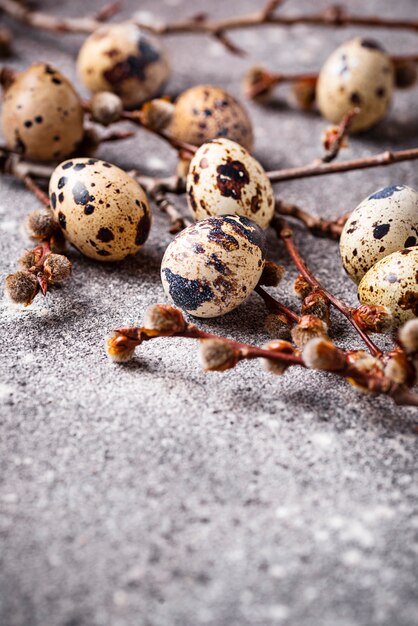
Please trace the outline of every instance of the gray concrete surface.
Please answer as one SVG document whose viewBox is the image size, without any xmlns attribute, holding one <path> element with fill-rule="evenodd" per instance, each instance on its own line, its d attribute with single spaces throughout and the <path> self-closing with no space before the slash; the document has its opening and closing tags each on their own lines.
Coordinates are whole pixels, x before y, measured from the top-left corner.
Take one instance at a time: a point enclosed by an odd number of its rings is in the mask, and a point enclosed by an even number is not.
<svg viewBox="0 0 418 626">
<path fill-rule="evenodd" d="M 418 622 L 417 566 L 418 543 L 416 411 L 396 408 L 388 399 L 364 397 L 328 375 L 294 370 L 281 378 L 270 377 L 255 363 L 245 363 L 229 373 L 205 375 L 198 368 L 195 345 L 181 340 L 154 342 L 142 348 L 136 360 L 124 368 L 109 364 L 103 350 L 104 337 L 114 325 L 138 323 L 146 306 L 164 298 L 158 275 L 160 259 L 169 240 L 163 217 L 156 215 L 150 239 L 139 256 L 118 266 L 92 263 L 71 251 L 75 277 L 67 285 L 25 310 L 17 310 L 1 300 L 0 615 L 1 626 L 261 626 L 275 624 L 314 626 L 412 626 Z M 298 28 L 240 32 L 234 36 L 250 53 L 246 59 L 233 58 L 214 42 L 196 36 L 167 38 L 174 72 L 167 91 L 174 93 L 197 82 L 218 83 L 239 96 L 241 74 L 256 60 L 275 70 L 316 69 L 338 43 L 359 31 Z M 290 109 L 280 100 L 268 108 L 249 106 L 255 124 L 258 156 L 269 168 L 307 163 L 319 154 L 322 120 Z M 376 188 L 393 182 L 418 186 L 417 163 L 282 185 L 277 192 L 325 216 L 336 216 L 350 209 Z M 377 129 L 352 140 L 344 158 L 418 144 L 417 88 L 397 95 L 391 113 Z M 13 179 L 0 179 L 1 280 L 15 267 L 15 260 L 28 243 L 20 222 L 38 203 Z M 51 60 L 71 77 L 80 36 L 52 36 L 15 27 L 17 55 L 11 63 L 19 69 L 35 59 Z M 135 139 L 100 150 L 100 155 L 123 166 L 158 174 L 171 173 L 175 155 L 160 142 L 140 131 Z M 341 272 L 335 244 L 316 240 L 297 230 L 297 241 L 322 280 L 349 302 L 356 302 L 355 288 Z M 141 12 L 172 18 L 204 10 L 220 16 L 253 9 L 261 3 L 249 0 L 225 2 L 125 0 L 125 16 L 138 6 Z M 262 305 L 253 296 L 244 306 L 223 319 L 204 322 L 203 327 L 260 344 L 264 341 Z M 417 17 L 416 0 L 353 2 L 348 3 L 353 11 Z M 373 33 L 394 53 L 417 51 L 418 36 L 395 31 Z M 101 1 L 48 2 L 40 3 L 48 10 L 75 15 L 101 7 Z M 357 338 L 335 317 L 335 333 L 342 345 L 359 345 Z M 295 304 L 290 287 L 294 272 L 289 266 L 288 278 L 276 293 L 286 304 Z M 283 11 L 312 10 L 310 1 L 292 0 Z M 289 265 L 277 242 L 270 238 L 271 257 Z"/>
</svg>

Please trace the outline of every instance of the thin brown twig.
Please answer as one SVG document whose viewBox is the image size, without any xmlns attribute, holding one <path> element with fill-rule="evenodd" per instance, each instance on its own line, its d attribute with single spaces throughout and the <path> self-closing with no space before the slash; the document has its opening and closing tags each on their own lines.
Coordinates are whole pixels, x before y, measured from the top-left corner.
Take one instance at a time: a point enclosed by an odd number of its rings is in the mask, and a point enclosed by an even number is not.
<svg viewBox="0 0 418 626">
<path fill-rule="evenodd" d="M 328 220 L 324 218 L 315 216 L 302 209 L 297 205 L 285 202 L 280 199 L 276 199 L 275 205 L 276 209 L 276 213 L 280 216 L 292 217 L 300 222 L 314 235 L 319 237 L 330 238 L 337 241 L 340 237 L 345 223 L 351 213 L 347 213 L 335 220 Z"/>
<path fill-rule="evenodd" d="M 380 358 L 382 357 L 382 352 L 371 339 L 367 333 L 353 317 L 351 308 L 327 290 L 318 280 L 310 270 L 301 256 L 297 248 L 293 239 L 293 234 L 291 229 L 285 220 L 275 217 L 273 221 L 272 225 L 278 236 L 283 242 L 292 260 L 299 272 L 308 283 L 317 290 L 337 309 L 342 313 L 354 328 L 367 346 L 373 356 Z"/>
<path fill-rule="evenodd" d="M 278 301 L 267 292 L 259 285 L 257 285 L 254 290 L 263 300 L 267 308 L 270 313 L 280 313 L 284 315 L 293 322 L 298 323 L 300 319 L 300 316 L 290 309 Z"/>
<path fill-rule="evenodd" d="M 169 23 L 156 23 L 144 22 L 135 18 L 131 20 L 139 26 L 157 35 L 166 35 L 196 33 L 209 35 L 219 39 L 219 35 L 224 36 L 227 32 L 242 29 L 257 27 L 266 25 L 288 27 L 301 24 L 324 27 L 341 27 L 354 26 L 359 27 L 410 30 L 418 33 L 418 20 L 390 18 L 378 16 L 362 16 L 349 13 L 343 6 L 331 6 L 319 12 L 295 15 L 276 14 L 276 10 L 281 2 L 268 2 L 260 11 L 243 15 L 217 19 L 211 19 L 206 16 L 199 15 Z M 33 27 L 55 32 L 71 32 L 90 33 L 97 29 L 104 20 L 116 11 L 103 10 L 95 16 L 74 18 L 53 16 L 43 12 L 31 10 L 21 4 L 16 0 L 0 0 L 0 9 L 10 17 Z"/>
<path fill-rule="evenodd" d="M 317 161 L 307 165 L 299 167 L 281 169 L 267 172 L 267 175 L 272 183 L 277 183 L 285 181 L 327 175 L 340 173 L 349 171 L 384 166 L 388 166 L 397 163 L 418 159 L 418 148 L 395 151 L 386 151 L 373 156 L 338 162 L 324 163 Z"/>
<path fill-rule="evenodd" d="M 325 131 L 323 143 L 326 151 L 321 160 L 324 163 L 332 162 L 338 155 L 342 147 L 346 145 L 347 135 L 350 129 L 353 119 L 359 114 L 360 110 L 357 106 L 343 116 L 343 118 L 338 126 L 330 127 Z"/>
</svg>

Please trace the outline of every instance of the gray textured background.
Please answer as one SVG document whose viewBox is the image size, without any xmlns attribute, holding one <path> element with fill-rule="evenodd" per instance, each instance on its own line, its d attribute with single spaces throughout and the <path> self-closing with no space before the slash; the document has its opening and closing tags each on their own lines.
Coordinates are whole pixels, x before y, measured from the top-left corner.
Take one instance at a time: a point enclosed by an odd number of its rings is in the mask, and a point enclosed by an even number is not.
<svg viewBox="0 0 418 626">
<path fill-rule="evenodd" d="M 72 281 L 26 310 L 17 310 L 1 300 L 0 585 L 0 623 L 4 626 L 197 626 L 234 626 L 282 624 L 312 626 L 411 626 L 417 623 L 418 522 L 416 468 L 416 412 L 397 408 L 386 399 L 364 397 L 328 375 L 293 370 L 282 378 L 269 377 L 254 361 L 225 374 L 204 375 L 198 368 L 195 345 L 184 340 L 157 341 L 143 347 L 134 362 L 123 368 L 108 363 L 103 350 L 104 336 L 116 325 L 138 323 L 146 306 L 164 298 L 158 275 L 160 259 L 170 239 L 163 218 L 156 214 L 150 239 L 139 256 L 118 266 L 93 263 L 70 251 L 75 270 Z M 248 59 L 239 59 L 225 53 L 219 45 L 202 37 L 167 37 L 174 72 L 168 90 L 171 94 L 198 82 L 218 83 L 239 96 L 241 74 L 257 60 L 276 70 L 316 69 L 336 45 L 359 31 L 299 28 L 236 32 L 235 39 L 249 51 Z M 306 164 L 319 154 L 323 120 L 288 108 L 282 98 L 267 109 L 249 105 L 256 129 L 256 154 L 267 167 Z M 403 183 L 418 187 L 417 163 L 283 185 L 278 190 L 281 195 L 325 216 L 336 216 L 354 207 L 380 185 Z M 397 93 L 391 113 L 377 129 L 353 139 L 343 158 L 418 144 L 418 90 Z M 15 267 L 15 260 L 28 243 L 20 222 L 38 202 L 13 179 L 0 179 L 1 279 Z M 34 60 L 50 60 L 71 77 L 81 36 L 54 36 L 15 27 L 17 55 L 12 65 L 21 69 Z M 135 139 L 100 150 L 99 155 L 123 166 L 168 175 L 175 166 L 174 154 L 163 143 L 141 131 Z M 297 229 L 297 241 L 322 280 L 348 301 L 356 303 L 355 288 L 341 272 L 336 244 L 314 239 Z M 217 16 L 247 11 L 262 3 L 252 0 L 214 1 L 125 1 L 125 16 L 137 7 L 170 19 L 206 9 Z M 262 307 L 254 295 L 243 307 L 222 319 L 207 322 L 201 326 L 259 344 L 265 341 Z M 349 2 L 353 11 L 417 17 L 417 0 Z M 417 51 L 418 35 L 374 31 L 374 35 L 395 53 Z M 101 1 L 41 2 L 45 9 L 75 15 L 101 7 Z M 294 272 L 289 266 L 288 278 L 276 293 L 287 304 L 295 304 L 290 287 Z M 289 1 L 283 10 L 291 12 L 325 6 L 326 2 Z M 334 329 L 343 345 L 360 344 L 337 318 Z M 289 265 L 277 243 L 270 238 L 272 257 Z"/>
</svg>

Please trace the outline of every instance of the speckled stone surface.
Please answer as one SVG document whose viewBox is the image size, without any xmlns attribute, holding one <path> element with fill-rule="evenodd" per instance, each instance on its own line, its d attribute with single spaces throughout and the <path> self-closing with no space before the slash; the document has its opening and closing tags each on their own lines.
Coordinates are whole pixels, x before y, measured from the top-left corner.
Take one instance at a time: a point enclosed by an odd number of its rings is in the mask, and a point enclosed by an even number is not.
<svg viewBox="0 0 418 626">
<path fill-rule="evenodd" d="M 99 265 L 71 251 L 75 274 L 69 283 L 26 310 L 17 310 L 1 300 L 0 459 L 0 623 L 5 626 L 266 626 L 273 624 L 316 626 L 412 626 L 417 623 L 418 515 L 416 411 L 397 408 L 386 399 L 365 397 L 329 375 L 293 370 L 280 378 L 271 377 L 252 361 L 224 374 L 203 375 L 196 360 L 196 345 L 184 340 L 156 341 L 142 347 L 136 360 L 123 368 L 108 363 L 103 348 L 104 336 L 117 325 L 138 323 L 146 306 L 164 298 L 159 276 L 160 260 L 169 241 L 164 218 L 156 213 L 150 239 L 138 256 L 119 265 Z M 194 35 L 166 38 L 174 73 L 167 90 L 171 95 L 198 82 L 216 83 L 240 96 L 240 76 L 252 63 L 260 61 L 272 70 L 315 70 L 339 42 L 364 31 L 301 28 L 235 32 L 233 36 L 249 53 L 243 60 L 226 54 L 218 43 Z M 289 108 L 285 89 L 269 107 L 248 106 L 256 128 L 256 155 L 268 168 L 305 164 L 321 154 L 322 119 Z M 418 187 L 417 163 L 284 184 L 276 192 L 325 216 L 338 216 L 378 188 L 391 183 Z M 390 115 L 375 130 L 353 138 L 343 158 L 418 144 L 418 102 L 416 89 L 397 93 Z M 15 180 L 0 179 L 1 280 L 14 268 L 17 256 L 28 243 L 21 220 L 38 203 Z M 22 68 L 33 60 L 50 60 L 74 79 L 74 58 L 82 36 L 57 36 L 16 28 L 16 54 L 12 66 Z M 165 175 L 173 171 L 176 156 L 160 141 L 140 131 L 134 139 L 100 149 L 99 155 L 125 168 L 137 167 L 146 173 Z M 295 237 L 311 265 L 334 292 L 355 304 L 356 290 L 341 270 L 336 244 L 314 239 L 297 228 Z M 166 19 L 203 11 L 223 15 L 253 10 L 262 3 L 248 0 L 226 2 L 125 0 L 124 16 L 139 5 L 142 18 L 153 12 Z M 202 321 L 202 327 L 259 344 L 268 339 L 262 329 L 263 308 L 254 295 L 247 303 L 221 320 Z M 416 0 L 352 2 L 352 11 L 417 17 Z M 377 31 L 373 34 L 394 54 L 416 50 L 417 34 Z M 295 273 L 272 235 L 269 240 L 271 257 L 289 267 L 288 277 L 276 293 L 287 305 L 296 305 L 290 284 Z M 75 15 L 100 8 L 102 2 L 47 2 L 40 3 L 45 10 Z M 337 316 L 333 334 L 342 345 L 361 345 Z M 310 0 L 289 0 L 282 11 L 313 10 Z M 315 9 L 327 5 L 318 0 Z"/>
</svg>

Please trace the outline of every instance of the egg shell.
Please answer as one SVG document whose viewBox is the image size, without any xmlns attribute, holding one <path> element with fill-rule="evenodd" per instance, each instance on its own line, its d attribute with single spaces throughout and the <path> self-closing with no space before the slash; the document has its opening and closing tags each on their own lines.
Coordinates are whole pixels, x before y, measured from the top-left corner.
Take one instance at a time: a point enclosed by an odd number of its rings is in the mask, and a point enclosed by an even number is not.
<svg viewBox="0 0 418 626">
<path fill-rule="evenodd" d="M 231 95 L 219 87 L 211 85 L 197 85 L 183 92 L 176 100 L 171 123 L 169 129 L 172 135 L 182 141 L 198 146 L 217 137 L 225 137 L 237 142 L 251 151 L 253 144 L 253 133 L 251 120 L 243 106 Z"/>
<path fill-rule="evenodd" d="M 62 163 L 55 169 L 50 179 L 49 192 L 51 206 L 55 217 L 67 239 L 84 255 L 99 261 L 118 261 L 138 252 L 147 239 L 151 223 L 151 212 L 145 192 L 136 181 L 123 170 L 107 162 L 89 158 L 76 158 Z"/>
<path fill-rule="evenodd" d="M 418 316 L 418 247 L 413 247 L 392 253 L 379 261 L 365 274 L 358 288 L 358 296 L 361 304 L 382 305 L 391 310 L 394 320 L 394 327 L 399 326 L 411 319 Z"/>
<path fill-rule="evenodd" d="M 177 306 L 197 317 L 207 318 L 223 315 L 237 307 L 249 296 L 259 281 L 264 265 L 264 252 L 265 238 L 264 233 L 258 225 L 244 217 L 230 215 L 205 219 L 184 229 L 169 245 L 164 255 L 161 268 L 161 276 L 164 290 Z"/>
<path fill-rule="evenodd" d="M 343 44 L 334 51 L 322 67 L 318 79 L 316 91 L 317 104 L 323 117 L 335 124 L 339 123 L 346 114 L 355 107 L 360 108 L 360 112 L 353 120 L 350 126 L 350 132 L 357 132 L 369 128 L 378 122 L 386 113 L 390 104 L 394 89 L 394 68 L 391 60 L 379 44 L 372 40 L 363 38 L 356 38 Z"/>
<path fill-rule="evenodd" d="M 80 78 L 91 92 L 112 91 L 121 97 L 124 106 L 132 108 L 159 94 L 169 77 L 170 69 L 166 51 L 157 39 L 144 31 L 134 24 L 128 22 L 101 26 L 88 37 L 80 49 L 77 61 L 77 67 Z"/>
<path fill-rule="evenodd" d="M 410 187 L 402 185 L 391 185 L 375 192 L 363 201 L 351 214 L 344 227 L 340 240 L 340 252 L 344 268 L 352 279 L 358 283 L 364 275 L 376 262 L 395 251 L 414 246 L 418 244 L 418 192 Z"/>
<path fill-rule="evenodd" d="M 247 150 L 238 144 L 228 139 L 216 139 L 203 145 L 198 149 L 191 162 L 187 179 L 187 197 L 189 208 L 197 221 L 213 215 L 235 214 L 245 216 L 251 219 L 264 229 L 270 224 L 274 211 L 274 196 L 271 184 L 264 170 L 257 160 L 252 157 Z"/>
<path fill-rule="evenodd" d="M 38 63 L 17 74 L 13 83 L 6 89 L 1 114 L 1 122 L 5 139 L 8 147 L 19 152 L 27 158 L 36 161 L 45 161 L 60 160 L 72 154 L 83 138 L 83 111 L 79 97 L 72 85 L 61 73 L 49 64 Z"/>
</svg>

